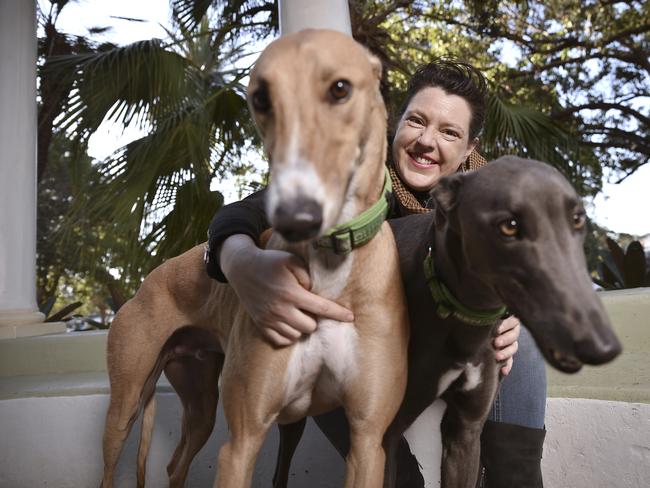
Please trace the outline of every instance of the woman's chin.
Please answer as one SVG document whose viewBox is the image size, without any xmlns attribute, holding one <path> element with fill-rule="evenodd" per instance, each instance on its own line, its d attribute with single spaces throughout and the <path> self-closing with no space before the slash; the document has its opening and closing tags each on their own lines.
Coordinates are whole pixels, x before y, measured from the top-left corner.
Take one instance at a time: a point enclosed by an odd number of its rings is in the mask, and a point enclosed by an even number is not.
<svg viewBox="0 0 650 488">
<path fill-rule="evenodd" d="M 429 168 L 416 170 L 411 168 L 401 174 L 403 181 L 409 189 L 417 191 L 429 191 L 437 183 L 440 178 L 440 173 L 438 165 L 432 166 Z"/>
</svg>

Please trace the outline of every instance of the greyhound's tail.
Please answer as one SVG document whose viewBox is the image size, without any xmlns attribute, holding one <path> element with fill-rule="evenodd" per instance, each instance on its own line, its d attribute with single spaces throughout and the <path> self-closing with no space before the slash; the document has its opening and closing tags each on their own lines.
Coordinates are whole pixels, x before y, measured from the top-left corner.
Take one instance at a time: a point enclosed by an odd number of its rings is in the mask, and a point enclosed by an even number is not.
<svg viewBox="0 0 650 488">
<path fill-rule="evenodd" d="M 151 392 L 148 399 L 145 400 L 143 412 L 143 418 L 140 436 L 137 460 L 137 488 L 143 488 L 145 485 L 146 469 L 146 464 L 147 458 L 151 444 L 156 406 L 155 396 L 155 392 Z"/>
</svg>

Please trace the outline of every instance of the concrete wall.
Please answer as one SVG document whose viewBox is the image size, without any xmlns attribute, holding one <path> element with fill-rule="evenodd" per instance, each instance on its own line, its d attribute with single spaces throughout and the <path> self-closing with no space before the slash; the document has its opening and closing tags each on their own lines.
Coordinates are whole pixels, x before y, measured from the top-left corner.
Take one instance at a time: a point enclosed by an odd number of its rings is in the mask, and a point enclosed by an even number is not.
<svg viewBox="0 0 650 488">
<path fill-rule="evenodd" d="M 101 436 L 108 397 L 108 385 L 104 368 L 105 332 L 91 332 L 0 341 L 0 488 L 47 486 L 56 488 L 98 486 L 101 475 Z M 649 486 L 650 472 L 650 289 L 642 290 L 606 293 L 602 296 L 625 348 L 624 355 L 609 366 L 586 369 L 578 375 L 568 376 L 551 373 L 547 418 L 548 434 L 543 462 L 546 487 L 597 488 Z M 292 468 L 291 486 L 341 487 L 344 466 L 342 461 L 311 422 Z M 157 393 L 158 409 L 148 473 L 149 487 L 166 486 L 165 467 L 180 436 L 180 403 L 163 380 Z M 443 407 L 441 402 L 431 407 L 412 428 L 407 436 L 426 473 L 429 486 L 438 486 L 440 449 L 438 426 Z M 218 449 L 226 434 L 223 418 L 220 413 L 213 436 L 194 461 L 187 486 L 211 486 Z M 273 429 L 258 460 L 254 486 L 267 487 L 273 471 L 277 438 Z M 118 486 L 134 486 L 136 432 L 129 440 L 118 471 Z"/>
<path fill-rule="evenodd" d="M 82 488 L 99 486 L 102 475 L 101 439 L 105 412 L 108 405 L 108 394 L 95 394 L 78 396 L 22 398 L 0 401 L 0 488 L 31 488 L 43 486 L 50 488 Z M 332 447 L 316 427 L 310 421 L 292 469 L 291 486 L 300 487 L 329 488 L 342 485 L 344 465 Z M 157 411 L 151 451 L 149 455 L 146 486 L 155 488 L 167 486 L 166 464 L 170 459 L 180 437 L 181 406 L 176 395 L 170 392 L 159 392 L 157 396 Z M 219 448 L 226 437 L 226 425 L 220 410 L 216 430 L 192 463 L 186 487 L 211 487 L 215 476 L 215 464 Z M 135 486 L 135 464 L 139 431 L 139 424 L 128 440 L 117 470 L 115 488 L 131 488 Z M 259 456 L 253 486 L 268 488 L 274 470 L 275 455 L 277 448 L 277 431 L 273 428 Z"/>
</svg>

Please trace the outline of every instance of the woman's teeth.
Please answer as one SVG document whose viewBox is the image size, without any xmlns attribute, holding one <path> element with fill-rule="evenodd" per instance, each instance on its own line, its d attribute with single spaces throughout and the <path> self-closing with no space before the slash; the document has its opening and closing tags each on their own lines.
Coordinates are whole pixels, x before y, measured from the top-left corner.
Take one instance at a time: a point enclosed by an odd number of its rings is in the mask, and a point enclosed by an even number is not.
<svg viewBox="0 0 650 488">
<path fill-rule="evenodd" d="M 412 155 L 412 157 L 418 164 L 425 165 L 433 165 L 434 163 L 433 161 L 427 158 L 419 156 L 416 156 Z"/>
</svg>

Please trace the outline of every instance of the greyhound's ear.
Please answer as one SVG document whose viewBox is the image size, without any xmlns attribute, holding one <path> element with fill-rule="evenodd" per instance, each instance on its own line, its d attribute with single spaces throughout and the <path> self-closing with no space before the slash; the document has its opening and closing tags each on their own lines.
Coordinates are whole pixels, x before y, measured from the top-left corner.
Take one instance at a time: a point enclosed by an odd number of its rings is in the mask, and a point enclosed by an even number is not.
<svg viewBox="0 0 650 488">
<path fill-rule="evenodd" d="M 378 81 L 382 79 L 382 64 L 379 58 L 371 53 L 370 51 L 367 51 L 368 56 L 372 69 L 373 73 Z"/>
<path fill-rule="evenodd" d="M 436 222 L 441 223 L 448 220 L 448 216 L 455 206 L 458 200 L 458 198 L 463 181 L 463 174 L 453 174 L 453 175 L 442 178 L 431 191 L 431 196 L 435 203 Z"/>
</svg>

